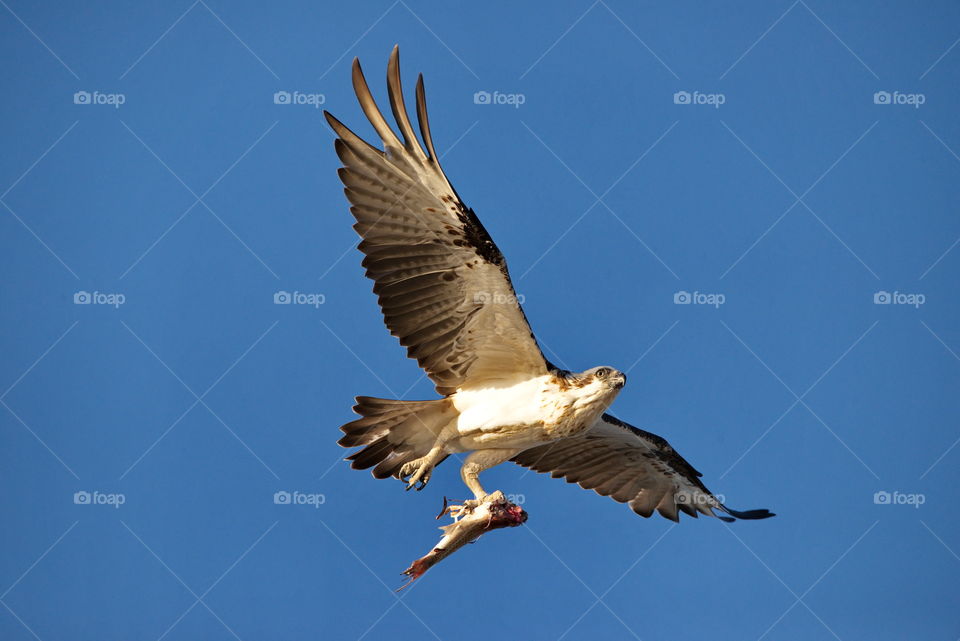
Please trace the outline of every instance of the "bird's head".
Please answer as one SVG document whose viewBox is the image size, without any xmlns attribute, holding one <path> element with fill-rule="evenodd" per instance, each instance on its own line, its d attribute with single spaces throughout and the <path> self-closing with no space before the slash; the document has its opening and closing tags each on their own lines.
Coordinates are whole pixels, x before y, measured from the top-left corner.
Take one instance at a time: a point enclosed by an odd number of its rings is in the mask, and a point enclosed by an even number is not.
<svg viewBox="0 0 960 641">
<path fill-rule="evenodd" d="M 610 366 L 599 366 L 584 371 L 576 376 L 578 386 L 591 396 L 612 400 L 626 384 L 626 375 L 620 371 Z"/>
</svg>

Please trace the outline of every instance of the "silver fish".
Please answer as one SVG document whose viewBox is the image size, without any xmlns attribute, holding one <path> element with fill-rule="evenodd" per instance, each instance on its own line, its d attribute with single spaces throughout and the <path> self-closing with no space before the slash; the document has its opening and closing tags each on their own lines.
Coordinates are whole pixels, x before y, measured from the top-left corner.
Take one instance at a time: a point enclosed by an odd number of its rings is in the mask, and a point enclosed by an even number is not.
<svg viewBox="0 0 960 641">
<path fill-rule="evenodd" d="M 481 502 L 470 501 L 462 505 L 448 505 L 445 497 L 443 508 L 437 520 L 448 514 L 454 519 L 454 523 L 438 528 L 443 531 L 443 536 L 437 545 L 426 555 L 416 560 L 402 573 L 411 578 L 396 591 L 402 590 L 436 564 L 466 544 L 474 542 L 482 535 L 496 529 L 519 526 L 527 520 L 528 515 L 521 507 L 507 500 L 502 491 L 496 491 Z"/>
</svg>

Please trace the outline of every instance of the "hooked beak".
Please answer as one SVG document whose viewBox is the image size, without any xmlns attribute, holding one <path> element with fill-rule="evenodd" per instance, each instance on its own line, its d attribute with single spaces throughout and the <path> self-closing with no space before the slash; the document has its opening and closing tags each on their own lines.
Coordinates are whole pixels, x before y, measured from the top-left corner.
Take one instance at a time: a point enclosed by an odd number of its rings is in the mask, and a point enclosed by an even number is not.
<svg viewBox="0 0 960 641">
<path fill-rule="evenodd" d="M 617 390 L 621 389 L 625 386 L 626 380 L 626 374 L 620 373 L 618 377 L 613 380 L 613 385 Z"/>
</svg>

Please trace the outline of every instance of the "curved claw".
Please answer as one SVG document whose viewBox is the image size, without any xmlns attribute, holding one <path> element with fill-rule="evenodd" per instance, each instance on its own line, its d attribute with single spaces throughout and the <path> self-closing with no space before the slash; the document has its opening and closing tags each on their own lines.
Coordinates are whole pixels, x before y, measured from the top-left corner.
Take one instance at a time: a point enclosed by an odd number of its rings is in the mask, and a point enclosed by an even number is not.
<svg viewBox="0 0 960 641">
<path fill-rule="evenodd" d="M 403 465 L 398 476 L 406 485 L 406 491 L 413 489 L 420 491 L 426 486 L 430 479 L 432 472 L 433 466 L 421 459 L 417 459 L 409 462 Z"/>
<path fill-rule="evenodd" d="M 466 500 L 461 505 L 450 505 L 444 509 L 455 521 L 465 515 L 469 514 L 485 503 L 507 501 L 502 491 L 498 490 L 478 498 Z"/>
</svg>

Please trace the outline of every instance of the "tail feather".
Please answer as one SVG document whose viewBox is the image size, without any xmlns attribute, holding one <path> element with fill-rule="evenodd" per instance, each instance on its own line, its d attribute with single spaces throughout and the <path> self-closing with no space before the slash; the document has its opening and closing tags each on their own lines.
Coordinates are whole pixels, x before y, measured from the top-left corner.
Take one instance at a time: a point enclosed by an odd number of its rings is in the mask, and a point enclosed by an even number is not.
<svg viewBox="0 0 960 641">
<path fill-rule="evenodd" d="M 354 469 L 368 469 L 372 467 L 375 478 L 386 478 L 399 475 L 400 469 L 405 463 L 425 455 L 432 447 L 443 428 L 456 417 L 456 411 L 448 399 L 425 401 L 405 401 L 358 396 L 353 410 L 362 417 L 339 428 L 346 434 L 337 442 L 343 447 L 365 446 L 360 450 L 348 457 Z"/>
</svg>

